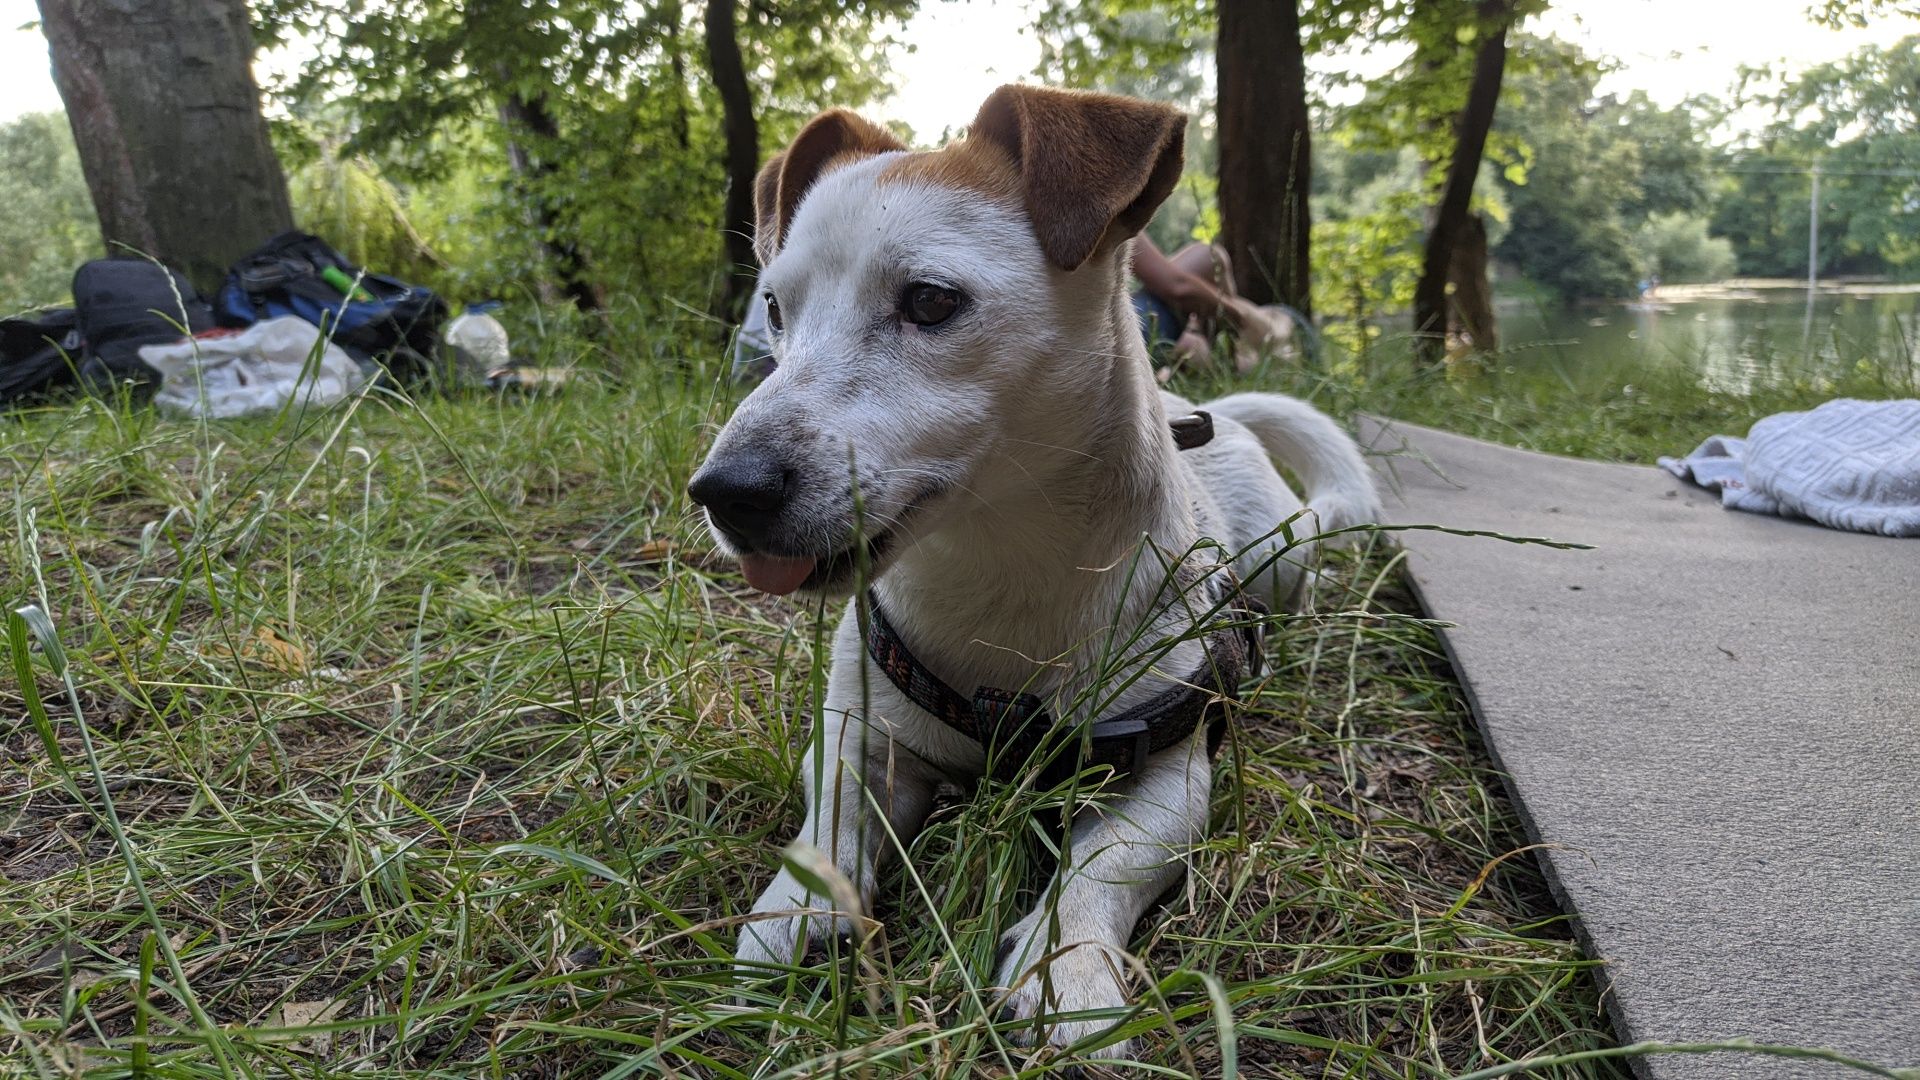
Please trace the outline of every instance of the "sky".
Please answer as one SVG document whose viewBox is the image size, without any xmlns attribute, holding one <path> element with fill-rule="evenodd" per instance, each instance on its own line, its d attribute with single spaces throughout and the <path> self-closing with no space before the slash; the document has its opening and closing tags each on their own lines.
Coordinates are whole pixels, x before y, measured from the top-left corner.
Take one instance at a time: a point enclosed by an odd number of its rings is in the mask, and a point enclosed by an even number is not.
<svg viewBox="0 0 1920 1080">
<path fill-rule="evenodd" d="M 1884 15 L 1864 28 L 1833 31 L 1814 26 L 1804 15 L 1812 0 L 1554 0 L 1550 10 L 1524 26 L 1530 33 L 1551 34 L 1580 45 L 1591 54 L 1615 57 L 1622 67 L 1600 83 L 1600 93 L 1624 93 L 1640 88 L 1661 105 L 1673 105 L 1694 94 L 1726 95 L 1743 65 L 1777 64 L 1792 72 L 1841 57 L 1867 44 L 1886 44 L 1920 31 L 1920 20 Z M 901 36 L 916 51 L 896 59 L 896 70 L 906 77 L 896 96 L 875 110 L 887 119 L 905 120 L 923 140 L 935 141 L 944 129 L 965 126 L 986 94 L 1005 81 L 1031 81 L 1040 47 L 1029 31 L 1031 0 L 976 0 L 962 3 L 926 3 Z M 1403 54 L 1386 52 L 1339 59 L 1338 66 L 1368 76 L 1383 74 L 1401 61 Z M 1768 118 L 1762 114 L 1734 118 L 1737 126 L 1759 126 Z M 1327 69 L 1337 62 L 1314 57 L 1308 67 Z"/>
<path fill-rule="evenodd" d="M 1593 53 L 1616 57 L 1623 66 L 1600 85 L 1603 93 L 1642 89 L 1661 104 L 1673 104 L 1695 93 L 1726 94 L 1741 65 L 1778 63 L 1793 71 L 1839 57 L 1868 43 L 1888 43 L 1920 30 L 1920 21 L 1885 15 L 1865 28 L 1831 31 L 1815 27 L 1803 15 L 1811 0 L 1556 0 L 1548 14 L 1531 20 L 1527 29 L 1575 41 Z M 1027 28 L 1033 0 L 927 0 L 900 37 L 916 49 L 896 55 L 895 69 L 902 81 L 895 97 L 872 110 L 883 118 L 907 121 L 922 140 L 935 141 L 944 129 L 965 126 L 986 94 L 1005 81 L 1030 81 L 1040 49 Z M 44 41 L 32 23 L 38 16 L 33 0 L 0 0 L 0 122 L 27 112 L 59 109 L 60 103 L 50 77 Z M 1389 69 L 1400 57 L 1383 53 L 1345 61 L 1366 75 Z M 1743 122 L 1755 125 L 1765 118 L 1751 115 Z"/>
</svg>

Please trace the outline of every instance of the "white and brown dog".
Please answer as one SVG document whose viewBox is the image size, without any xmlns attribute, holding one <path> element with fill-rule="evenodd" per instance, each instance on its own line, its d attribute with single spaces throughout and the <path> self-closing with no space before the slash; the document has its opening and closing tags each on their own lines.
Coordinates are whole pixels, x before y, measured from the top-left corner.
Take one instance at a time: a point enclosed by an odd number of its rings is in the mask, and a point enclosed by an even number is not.
<svg viewBox="0 0 1920 1080">
<path fill-rule="evenodd" d="M 1113 715 L 1154 715 L 1129 767 L 1083 774 L 1105 792 L 1073 818 L 1069 860 L 1034 910 L 1005 934 L 997 980 L 1015 1017 L 1112 1009 L 1104 1018 L 1047 1024 L 1045 1037 L 1062 1046 L 1110 1027 L 1129 998 L 1122 953 L 1141 914 L 1182 875 L 1182 852 L 1205 835 L 1212 772 L 1207 733 L 1188 708 L 1168 745 L 1164 704 L 1192 696 L 1215 640 L 1195 620 L 1218 617 L 1220 606 L 1194 603 L 1237 579 L 1251 595 L 1282 602 L 1296 594 L 1305 550 L 1275 535 L 1304 505 L 1272 467 L 1277 456 L 1302 479 L 1320 531 L 1372 520 L 1378 500 L 1357 446 L 1325 415 L 1278 394 L 1239 394 L 1204 405 L 1217 427 L 1206 444 L 1180 450 L 1169 422 L 1195 410 L 1157 388 L 1128 290 L 1129 244 L 1181 176 L 1184 117 L 1161 104 L 1009 85 L 988 98 L 964 139 L 936 152 L 911 153 L 887 131 L 843 110 L 819 115 L 759 175 L 757 244 L 778 369 L 739 405 L 688 488 L 751 585 L 768 593 L 848 594 L 863 574 L 886 635 L 864 634 L 851 602 L 835 636 L 823 723 L 805 768 L 809 813 L 800 838 L 824 851 L 870 905 L 878 868 L 921 826 L 942 778 L 969 783 L 991 772 L 997 743 L 939 709 L 940 693 L 999 687 L 1033 694 L 1055 727 L 1081 729 Z M 737 945 L 741 966 L 786 965 L 852 923 L 783 868 L 760 897 Z M 1211 539 L 1232 557 L 1182 561 L 1179 588 L 1169 588 L 1167 564 Z"/>
</svg>

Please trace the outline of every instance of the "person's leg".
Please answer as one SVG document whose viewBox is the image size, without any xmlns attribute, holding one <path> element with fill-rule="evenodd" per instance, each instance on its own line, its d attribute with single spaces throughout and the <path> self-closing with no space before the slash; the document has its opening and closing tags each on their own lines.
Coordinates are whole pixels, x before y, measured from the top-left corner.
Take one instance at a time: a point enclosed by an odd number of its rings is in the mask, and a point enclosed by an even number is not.
<svg viewBox="0 0 1920 1080">
<path fill-rule="evenodd" d="M 1244 370 L 1252 366 L 1260 351 L 1279 351 L 1291 328 L 1284 320 L 1276 320 L 1230 290 L 1231 268 L 1223 250 L 1192 244 L 1175 257 L 1186 265 L 1177 265 L 1143 234 L 1135 239 L 1134 268 L 1147 293 L 1188 320 L 1182 341 L 1190 337 L 1195 344 L 1206 341 L 1217 318 L 1233 331 L 1242 355 L 1236 356 L 1236 366 Z M 1219 272 L 1224 278 L 1222 285 L 1189 271 L 1188 266 L 1197 266 L 1204 273 Z"/>
<path fill-rule="evenodd" d="M 1186 323 L 1184 318 L 1171 306 L 1150 291 L 1143 289 L 1132 294 L 1131 298 L 1150 352 L 1157 352 L 1176 341 Z"/>
<path fill-rule="evenodd" d="M 1133 271 L 1146 291 L 1177 312 L 1183 326 L 1188 317 L 1198 315 L 1205 321 L 1216 317 L 1224 298 L 1206 277 L 1196 275 L 1176 264 L 1157 248 L 1144 233 L 1134 239 Z M 1204 272 L 1205 263 L 1203 258 L 1201 265 Z"/>
<path fill-rule="evenodd" d="M 1211 283 L 1223 294 L 1230 297 L 1237 295 L 1230 259 L 1224 247 L 1217 244 L 1204 244 L 1196 241 L 1183 247 L 1168 260 L 1174 268 Z"/>
</svg>

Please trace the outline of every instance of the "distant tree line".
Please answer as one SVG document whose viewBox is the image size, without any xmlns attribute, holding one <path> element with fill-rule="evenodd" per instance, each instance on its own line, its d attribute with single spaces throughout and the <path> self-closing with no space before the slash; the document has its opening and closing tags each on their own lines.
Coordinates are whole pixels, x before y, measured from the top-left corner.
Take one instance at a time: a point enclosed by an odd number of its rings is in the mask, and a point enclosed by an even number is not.
<svg viewBox="0 0 1920 1080">
<path fill-rule="evenodd" d="M 33 207 L 0 208 L 0 230 L 43 221 L 38 257 L 0 269 L 0 304 L 16 306 L 57 298 L 73 260 L 109 249 L 158 253 L 207 288 L 233 258 L 295 222 L 330 236 L 362 262 L 464 295 L 519 295 L 523 289 L 594 312 L 613 296 L 658 298 L 735 313 L 750 279 L 751 181 L 763 154 L 820 107 L 868 104 L 890 84 L 884 52 L 889 30 L 918 6 L 911 0 L 550 0 L 474 0 L 452 5 L 419 0 L 141 0 L 119 5 L 39 0 L 72 137 L 33 117 L 0 133 L 0 187 L 70 192 L 77 167 L 98 219 L 95 243 L 69 243 L 70 197 L 52 217 Z M 252 82 L 254 48 L 291 41 L 314 56 L 294 79 L 260 90 Z"/>
<path fill-rule="evenodd" d="M 143 34 L 122 34 L 97 4 L 39 0 L 70 122 L 29 116 L 0 129 L 0 245 L 16 255 L 0 267 L 0 308 L 60 299 L 73 264 L 114 244 L 165 253 L 203 282 L 274 229 L 295 222 L 329 237 L 365 263 L 466 296 L 535 294 L 591 312 L 614 300 L 738 312 L 750 276 L 751 178 L 760 161 L 821 106 L 869 104 L 893 82 L 884 57 L 889 35 L 919 0 L 588 0 L 431 2 L 427 0 L 138 0 Z M 1820 170 L 1820 273 L 1920 278 L 1920 35 L 1785 78 L 1753 70 L 1727 101 L 1702 96 L 1672 107 L 1596 93 L 1609 61 L 1524 29 L 1547 0 L 1101 0 L 1051 0 L 1037 18 L 1049 80 L 1171 100 L 1191 112 L 1189 175 L 1151 229 L 1164 245 L 1215 238 L 1230 249 L 1247 295 L 1318 316 L 1359 347 L 1402 316 L 1430 359 L 1443 347 L 1495 347 L 1491 282 L 1524 283 L 1565 299 L 1629 296 L 1638 281 L 1805 274 L 1809 194 Z M 1308 78 L 1307 57 L 1395 47 L 1408 59 L 1341 107 L 1324 98 L 1345 81 Z M 284 85 L 253 86 L 252 49 L 295 39 L 314 59 Z M 1776 117 L 1766 130 L 1725 143 L 1720 124 L 1731 107 L 1756 103 Z M 1857 19 L 1876 5 L 1834 0 L 1814 12 L 1830 22 Z M 174 77 L 194 64 L 210 73 L 196 80 Z"/>
</svg>

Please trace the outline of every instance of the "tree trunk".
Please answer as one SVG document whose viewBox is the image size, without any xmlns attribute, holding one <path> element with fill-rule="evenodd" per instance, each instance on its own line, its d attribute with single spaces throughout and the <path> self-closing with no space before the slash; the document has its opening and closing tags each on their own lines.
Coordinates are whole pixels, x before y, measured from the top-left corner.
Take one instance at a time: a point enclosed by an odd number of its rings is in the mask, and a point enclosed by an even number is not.
<svg viewBox="0 0 1920 1080">
<path fill-rule="evenodd" d="M 1456 245 L 1469 217 L 1472 191 L 1497 106 L 1506 58 L 1506 35 L 1511 12 L 1508 0 L 1483 0 L 1479 7 L 1479 40 L 1466 102 L 1454 125 L 1455 141 L 1438 208 L 1427 237 L 1422 272 L 1415 289 L 1413 319 L 1417 360 L 1424 364 L 1437 364 L 1444 355 L 1449 312 L 1447 288 Z"/>
<path fill-rule="evenodd" d="M 1481 214 L 1469 214 L 1455 240 L 1449 270 L 1449 280 L 1452 286 L 1448 336 L 1474 351 L 1493 352 L 1499 348 L 1488 271 L 1489 250 L 1485 220 Z"/>
<path fill-rule="evenodd" d="M 685 54 L 681 35 L 683 8 L 678 0 L 661 5 L 658 16 L 664 29 L 663 38 L 669 57 L 674 82 L 673 91 L 674 98 L 672 128 L 675 140 L 682 151 L 691 149 L 690 105 Z"/>
<path fill-rule="evenodd" d="M 754 200 L 755 175 L 759 165 L 757 121 L 736 33 L 736 0 L 708 0 L 704 15 L 706 48 L 710 72 L 722 102 L 725 139 L 725 167 L 728 183 L 722 226 L 727 275 L 723 303 L 726 316 L 738 316 L 751 289 L 756 262 L 752 240 L 755 227 Z"/>
<path fill-rule="evenodd" d="M 558 127 L 541 96 L 527 98 L 516 92 L 508 92 L 501 100 L 497 110 L 508 135 L 508 157 L 513 172 L 522 179 L 522 186 L 530 202 L 533 222 L 564 297 L 583 313 L 594 314 L 605 308 L 603 292 L 592 279 L 590 260 L 574 238 L 569 223 L 562 220 L 549 188 L 558 169 L 552 159 L 552 149 L 559 137 Z"/>
<path fill-rule="evenodd" d="M 1237 291 L 1256 304 L 1280 302 L 1310 316 L 1309 247 L 1310 134 L 1297 0 L 1219 0 L 1217 41 L 1218 197 L 1222 222 L 1221 239 L 1235 267 Z"/>
<path fill-rule="evenodd" d="M 49 43 L 55 82 L 61 94 L 108 252 L 119 256 L 134 250 L 180 268 L 199 289 L 212 293 L 235 260 L 293 224 L 286 182 L 270 142 L 252 70 L 253 44 L 245 0 L 38 0 L 43 28 Z"/>
</svg>

